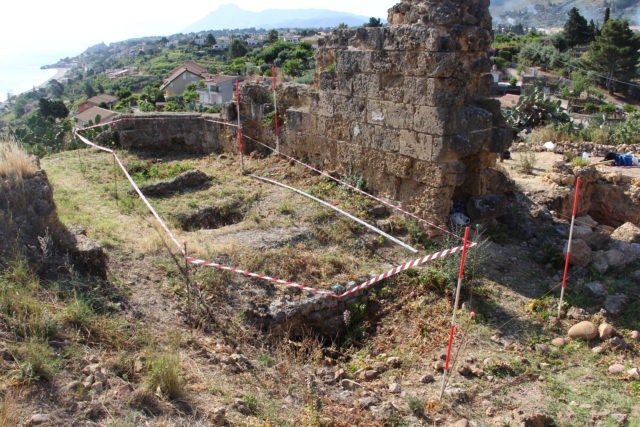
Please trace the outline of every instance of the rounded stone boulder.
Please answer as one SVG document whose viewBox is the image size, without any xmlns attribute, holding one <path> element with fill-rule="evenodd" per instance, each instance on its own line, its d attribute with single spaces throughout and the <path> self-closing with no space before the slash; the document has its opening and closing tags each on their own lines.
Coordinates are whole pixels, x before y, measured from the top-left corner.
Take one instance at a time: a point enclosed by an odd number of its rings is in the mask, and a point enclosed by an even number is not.
<svg viewBox="0 0 640 427">
<path fill-rule="evenodd" d="M 600 324 L 598 329 L 599 337 L 600 339 L 604 340 L 608 338 L 609 338 L 615 334 L 615 330 L 613 326 L 607 323 L 604 323 Z"/>
<path fill-rule="evenodd" d="M 588 321 L 583 321 L 574 325 L 570 328 L 568 332 L 568 336 L 573 339 L 585 339 L 589 340 L 594 338 L 598 336 L 598 329 L 592 322 Z"/>
<path fill-rule="evenodd" d="M 583 240 L 579 239 L 575 239 L 572 243 L 570 259 L 570 264 L 585 267 L 592 261 L 592 251 L 588 244 Z M 565 245 L 564 252 L 564 256 L 567 257 L 567 248 Z"/>
</svg>

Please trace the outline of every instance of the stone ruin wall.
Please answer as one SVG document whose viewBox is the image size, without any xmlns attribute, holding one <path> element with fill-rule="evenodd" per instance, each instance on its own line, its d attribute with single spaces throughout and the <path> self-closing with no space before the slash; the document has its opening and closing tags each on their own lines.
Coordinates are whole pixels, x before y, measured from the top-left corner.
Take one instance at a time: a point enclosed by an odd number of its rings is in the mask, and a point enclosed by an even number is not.
<svg viewBox="0 0 640 427">
<path fill-rule="evenodd" d="M 434 1 L 403 1 L 389 10 L 389 27 L 338 29 L 321 43 L 316 56 L 318 72 L 313 86 L 287 84 L 278 91 L 278 103 L 286 118 L 281 134 L 281 148 L 284 153 L 309 161 L 325 170 L 342 174 L 362 173 L 369 189 L 396 201 L 429 219 L 442 223 L 446 222 L 454 200 L 464 201 L 473 196 L 505 192 L 507 179 L 494 168 L 496 155 L 511 144 L 511 132 L 505 123 L 496 100 L 487 99 L 491 82 L 488 49 L 492 41 L 491 22 L 487 1 Z M 235 129 L 205 122 L 191 114 L 180 120 L 133 120 L 120 122 L 114 127 L 123 146 L 134 148 L 170 149 L 198 153 L 237 150 Z M 273 110 L 271 90 L 267 84 L 244 84 L 242 88 L 241 116 L 245 134 L 275 146 L 275 134 L 262 121 L 264 114 Z M 223 119 L 235 121 L 235 107 L 229 103 L 222 112 Z M 245 142 L 246 152 L 256 147 Z"/>
<path fill-rule="evenodd" d="M 496 155 L 511 144 L 511 131 L 506 126 L 497 101 L 487 99 L 491 82 L 488 51 L 492 38 L 488 1 L 404 1 L 389 10 L 390 27 L 339 29 L 322 42 L 316 57 L 318 71 L 312 90 L 305 92 L 294 86 L 281 91 L 279 103 L 286 105 L 286 123 L 281 140 L 282 151 L 300 158 L 305 158 L 324 169 L 344 174 L 355 171 L 363 174 L 369 188 L 395 200 L 429 218 L 442 223 L 446 222 L 454 199 L 465 201 L 468 197 L 504 191 L 504 177 L 494 169 Z M 242 108 L 242 118 L 250 117 L 247 132 L 257 123 L 256 107 Z M 253 100 L 256 90 L 247 86 L 243 94 Z M 258 137 L 273 137 L 269 130 Z"/>
</svg>

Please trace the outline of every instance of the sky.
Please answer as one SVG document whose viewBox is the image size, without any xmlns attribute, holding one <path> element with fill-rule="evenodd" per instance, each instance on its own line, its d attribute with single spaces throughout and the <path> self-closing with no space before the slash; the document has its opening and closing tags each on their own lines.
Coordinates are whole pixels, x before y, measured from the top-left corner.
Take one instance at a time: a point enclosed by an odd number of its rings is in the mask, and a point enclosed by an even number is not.
<svg viewBox="0 0 640 427">
<path fill-rule="evenodd" d="M 109 43 L 135 37 L 176 34 L 180 32 L 190 24 L 205 16 L 221 5 L 233 3 L 246 10 L 257 11 L 272 9 L 318 8 L 349 12 L 361 15 L 386 18 L 388 9 L 398 0 L 326 0 L 316 3 L 303 3 L 298 0 L 273 0 L 269 2 L 254 0 L 185 0 L 178 1 L 156 0 L 111 0 L 104 2 L 82 0 L 46 1 L 23 0 L 11 1 L 2 1 L 0 13 L 3 19 L 0 28 L 0 55 L 22 54 L 32 52 L 69 52 L 78 54 L 88 47 L 101 42 Z"/>
</svg>

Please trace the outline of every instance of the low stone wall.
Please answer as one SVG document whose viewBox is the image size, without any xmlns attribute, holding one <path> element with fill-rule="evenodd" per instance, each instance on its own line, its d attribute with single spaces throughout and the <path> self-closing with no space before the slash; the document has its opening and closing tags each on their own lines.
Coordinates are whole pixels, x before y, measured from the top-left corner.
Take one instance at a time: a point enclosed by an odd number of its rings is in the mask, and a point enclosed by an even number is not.
<svg viewBox="0 0 640 427">
<path fill-rule="evenodd" d="M 557 145 L 554 151 L 571 152 L 578 154 L 585 152 L 592 156 L 600 156 L 604 157 L 605 154 L 610 152 L 621 153 L 633 153 L 640 154 L 640 144 L 631 144 L 611 145 L 601 144 L 590 142 L 582 142 L 562 141 L 560 142 L 553 142 Z M 548 150 L 543 147 L 543 143 L 517 143 L 512 145 L 512 151 L 519 152 L 544 152 Z"/>
</svg>

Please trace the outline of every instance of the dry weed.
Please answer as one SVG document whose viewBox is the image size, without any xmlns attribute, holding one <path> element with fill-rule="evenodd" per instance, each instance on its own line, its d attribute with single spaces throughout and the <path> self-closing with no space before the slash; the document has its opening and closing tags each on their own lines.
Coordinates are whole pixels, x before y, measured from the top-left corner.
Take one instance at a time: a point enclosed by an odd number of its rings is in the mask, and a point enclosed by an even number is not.
<svg viewBox="0 0 640 427">
<path fill-rule="evenodd" d="M 16 393 L 12 389 L 7 389 L 4 394 L 0 403 L 0 427 L 12 427 L 17 425 L 20 420 L 20 417 L 18 409 Z"/>
<path fill-rule="evenodd" d="M 37 170 L 36 166 L 32 160 L 19 146 L 14 143 L 8 142 L 0 142 L 0 176 L 11 177 L 21 180 L 24 176 L 33 174 Z"/>
</svg>

